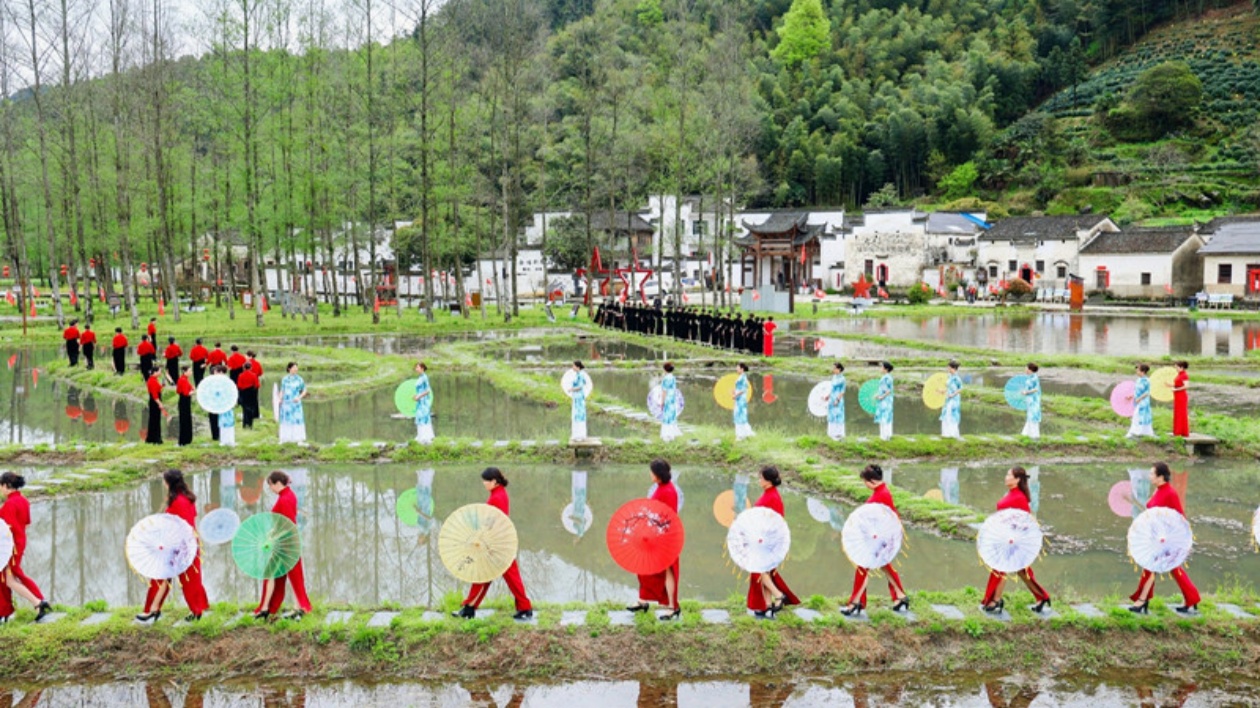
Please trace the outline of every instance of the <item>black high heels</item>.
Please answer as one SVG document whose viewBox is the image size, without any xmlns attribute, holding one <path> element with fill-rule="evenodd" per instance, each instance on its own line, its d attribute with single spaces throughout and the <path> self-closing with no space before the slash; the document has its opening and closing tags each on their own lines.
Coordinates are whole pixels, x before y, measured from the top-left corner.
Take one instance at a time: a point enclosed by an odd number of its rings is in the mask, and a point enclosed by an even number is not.
<svg viewBox="0 0 1260 708">
<path fill-rule="evenodd" d="M 532 619 L 534 615 L 532 610 L 522 610 L 517 612 L 513 615 L 513 619 L 517 621 L 527 621 Z"/>
<path fill-rule="evenodd" d="M 161 618 L 161 611 L 155 611 L 157 612 L 144 613 L 136 615 L 135 620 L 142 623 L 148 623 L 150 622 L 155 623 Z"/>
<path fill-rule="evenodd" d="M 184 619 L 184 623 L 191 623 L 199 621 L 203 616 L 200 614 L 193 613 L 188 615 Z"/>
<path fill-rule="evenodd" d="M 1051 608 L 1051 599 L 1047 598 L 1039 602 L 1038 604 L 1031 608 L 1033 612 L 1040 614 L 1046 610 Z"/>
<path fill-rule="evenodd" d="M 474 619 L 476 614 L 476 609 L 467 605 L 462 605 L 458 611 L 451 613 L 452 617 L 467 619 Z"/>
<path fill-rule="evenodd" d="M 661 621 L 671 621 L 675 620 L 680 619 L 681 615 L 681 608 L 675 609 L 670 613 L 659 616 L 658 619 Z"/>
<path fill-rule="evenodd" d="M 898 612 L 908 611 L 910 606 L 910 601 L 908 596 L 904 596 L 893 606 L 891 611 Z"/>
<path fill-rule="evenodd" d="M 1131 606 L 1127 608 L 1130 612 L 1137 614 L 1149 614 L 1149 599 L 1140 604 Z"/>
<path fill-rule="evenodd" d="M 1000 614 L 1004 609 L 1004 599 L 999 599 L 998 601 L 982 606 L 982 609 L 989 614 Z"/>
<path fill-rule="evenodd" d="M 639 603 L 639 604 L 627 606 L 625 610 L 635 613 L 644 612 L 648 611 L 650 607 L 649 603 Z"/>
<path fill-rule="evenodd" d="M 840 610 L 841 614 L 847 617 L 851 617 L 859 615 L 866 608 L 862 605 L 854 603 Z"/>
<path fill-rule="evenodd" d="M 781 596 L 776 599 L 768 609 L 769 612 L 776 614 L 784 609 L 785 605 L 785 596 Z"/>
<path fill-rule="evenodd" d="M 1181 605 L 1183 606 L 1176 607 L 1175 610 L 1178 614 L 1189 615 L 1198 614 L 1197 605 Z"/>
<path fill-rule="evenodd" d="M 37 613 L 35 621 L 37 623 L 50 613 L 52 609 L 50 603 L 43 599 L 37 606 Z"/>
<path fill-rule="evenodd" d="M 260 612 L 256 612 L 253 616 L 254 621 L 264 621 L 269 619 L 271 615 L 270 611 L 265 610 Z"/>
</svg>

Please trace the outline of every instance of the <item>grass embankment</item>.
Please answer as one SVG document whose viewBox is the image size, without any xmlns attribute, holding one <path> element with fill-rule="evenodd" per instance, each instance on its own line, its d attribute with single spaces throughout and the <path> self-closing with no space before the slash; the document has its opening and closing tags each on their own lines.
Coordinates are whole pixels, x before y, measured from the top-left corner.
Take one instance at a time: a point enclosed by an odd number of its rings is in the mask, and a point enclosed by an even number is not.
<svg viewBox="0 0 1260 708">
<path fill-rule="evenodd" d="M 1056 598 L 1057 618 L 1041 619 L 1023 607 L 1031 600 L 1022 591 L 1009 593 L 1011 623 L 995 621 L 978 610 L 979 592 L 972 588 L 950 593 L 912 593 L 914 624 L 886 609 L 888 601 L 872 599 L 870 622 L 846 622 L 837 613 L 841 598 L 808 597 L 804 606 L 825 613 L 821 620 L 807 623 L 788 611 L 771 623 L 746 616 L 741 597 L 718 603 L 683 602 L 683 620 L 664 624 L 650 615 L 638 615 L 632 627 L 611 626 L 607 612 L 618 606 L 536 605 L 537 627 L 515 624 L 507 599 L 491 601 L 495 616 L 469 621 L 423 619 L 423 608 L 402 609 L 387 628 L 368 628 L 369 608 L 321 607 L 302 621 L 253 622 L 246 607 L 220 603 L 200 623 L 181 627 L 166 619 L 151 628 L 130 621 L 137 608 L 63 608 L 70 616 L 52 625 L 31 625 L 31 610 L 21 610 L 13 622 L 0 627 L 7 681 L 103 680 L 121 675 L 137 678 L 222 679 L 240 675 L 328 679 L 429 679 L 528 678 L 560 680 L 765 674 L 843 675 L 874 671 L 955 672 L 1095 672 L 1109 670 L 1248 671 L 1260 658 L 1260 622 L 1240 620 L 1216 608 L 1214 599 L 1253 607 L 1254 597 L 1221 596 L 1203 601 L 1200 618 L 1183 619 L 1157 598 L 1147 618 L 1123 611 L 1119 597 L 1097 603 L 1106 616 L 1091 619 L 1072 610 L 1062 598 Z M 728 625 L 706 624 L 699 609 L 725 609 L 733 619 Z M 561 610 L 587 610 L 585 625 L 560 627 Z M 346 608 L 357 612 L 348 623 L 325 626 L 326 611 Z M 930 604 L 950 604 L 964 612 L 963 620 L 948 620 L 931 609 Z M 92 627 L 79 624 L 94 611 L 112 611 L 112 618 Z M 445 614 L 459 602 L 452 594 L 439 609 Z M 168 609 L 175 617 L 183 613 L 173 598 Z"/>
</svg>

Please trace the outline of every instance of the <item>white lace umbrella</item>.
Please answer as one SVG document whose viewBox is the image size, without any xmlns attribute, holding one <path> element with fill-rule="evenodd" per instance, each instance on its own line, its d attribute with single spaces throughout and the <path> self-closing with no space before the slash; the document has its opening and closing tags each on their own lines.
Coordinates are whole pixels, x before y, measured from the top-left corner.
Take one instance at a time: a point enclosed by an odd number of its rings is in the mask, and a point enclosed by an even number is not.
<svg viewBox="0 0 1260 708">
<path fill-rule="evenodd" d="M 899 518 L 893 510 L 882 504 L 863 504 L 851 513 L 845 523 L 842 532 L 842 544 L 845 554 L 855 566 L 870 569 L 881 568 L 892 562 L 898 554 L 904 537 L 904 531 Z"/>
<path fill-rule="evenodd" d="M 823 418 L 827 417 L 832 386 L 830 381 L 823 381 L 816 384 L 811 391 L 808 397 L 808 409 L 811 414 L 816 417 Z"/>
<path fill-rule="evenodd" d="M 1128 532 L 1128 552 L 1133 561 L 1145 570 L 1155 573 L 1167 573 L 1183 565 L 1189 556 L 1193 545 L 1193 537 L 1190 525 L 1186 518 L 1176 510 L 1163 507 L 1155 507 L 1144 511 L 1133 521 Z"/>
<path fill-rule="evenodd" d="M 220 414 L 225 413 L 236 406 L 239 396 L 239 391 L 230 378 L 224 375 L 212 375 L 203 379 L 196 390 L 198 404 L 207 412 L 213 414 Z"/>
<path fill-rule="evenodd" d="M 581 537 L 593 526 L 593 513 L 589 505 L 583 505 L 582 514 L 578 513 L 573 502 L 569 502 L 562 511 L 561 521 L 564 528 L 570 534 Z"/>
<path fill-rule="evenodd" d="M 177 577 L 192 565 L 198 554 L 198 542 L 193 528 L 175 515 L 160 513 L 143 518 L 133 526 L 125 541 L 125 552 L 129 565 L 138 574 L 151 580 L 167 580 Z"/>
<path fill-rule="evenodd" d="M 199 531 L 202 539 L 206 544 L 218 545 L 232 541 L 241 524 L 241 519 L 235 511 L 225 508 L 220 508 L 212 511 L 204 516 L 199 523 Z"/>
<path fill-rule="evenodd" d="M 807 510 L 812 519 L 821 523 L 828 523 L 830 520 L 830 511 L 825 503 L 818 499 L 811 497 L 807 497 L 806 502 Z"/>
<path fill-rule="evenodd" d="M 787 557 L 791 542 L 790 530 L 785 520 L 775 511 L 762 507 L 754 507 L 741 512 L 730 526 L 726 540 L 727 550 L 732 561 L 743 570 L 756 573 L 768 572 L 779 567 Z"/>
<path fill-rule="evenodd" d="M 664 391 L 659 385 L 653 385 L 650 390 L 646 402 L 649 413 L 655 420 L 660 421 L 663 414 Z M 674 392 L 676 399 L 678 416 L 680 417 L 685 409 L 685 400 L 681 388 L 676 388 Z"/>
<path fill-rule="evenodd" d="M 1000 573 L 1015 573 L 1031 566 L 1042 550 L 1043 534 L 1035 518 L 1027 512 L 1017 509 L 1004 509 L 988 517 L 979 530 L 977 540 L 977 549 L 982 560 L 988 567 Z"/>
<path fill-rule="evenodd" d="M 15 546 L 11 530 L 6 523 L 0 523 L 0 570 L 7 568 L 12 556 Z"/>
<path fill-rule="evenodd" d="M 563 374 L 561 381 L 562 389 L 567 396 L 572 397 L 573 395 L 572 389 L 574 380 L 578 374 L 572 369 L 570 369 Z M 593 382 L 589 374 L 587 374 L 584 388 L 585 396 L 589 398 L 593 390 Z"/>
</svg>

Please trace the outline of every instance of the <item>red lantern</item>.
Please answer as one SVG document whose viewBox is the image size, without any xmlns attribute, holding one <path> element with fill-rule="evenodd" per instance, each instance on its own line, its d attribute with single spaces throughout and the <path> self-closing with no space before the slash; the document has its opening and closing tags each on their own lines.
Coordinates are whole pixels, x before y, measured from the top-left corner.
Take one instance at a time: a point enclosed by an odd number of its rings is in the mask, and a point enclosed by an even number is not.
<svg viewBox="0 0 1260 708">
<path fill-rule="evenodd" d="M 147 264 L 142 262 L 140 265 L 140 271 L 143 272 L 147 272 L 148 267 Z"/>
<path fill-rule="evenodd" d="M 6 265 L 4 266 L 3 267 L 3 277 L 7 278 L 10 277 L 10 266 Z"/>
<path fill-rule="evenodd" d="M 217 286 L 221 287 L 223 285 L 223 281 L 222 279 L 218 279 L 216 282 Z"/>
<path fill-rule="evenodd" d="M 210 259 L 210 253 L 208 248 L 204 248 L 206 249 L 203 249 L 203 260 L 208 262 Z"/>
<path fill-rule="evenodd" d="M 89 261 L 89 265 L 90 269 L 95 270 L 96 266 L 96 263 L 95 258 L 90 258 Z"/>
<path fill-rule="evenodd" d="M 68 268 L 66 264 L 61 264 L 60 269 L 60 275 L 64 277 L 66 276 L 68 272 Z"/>
</svg>

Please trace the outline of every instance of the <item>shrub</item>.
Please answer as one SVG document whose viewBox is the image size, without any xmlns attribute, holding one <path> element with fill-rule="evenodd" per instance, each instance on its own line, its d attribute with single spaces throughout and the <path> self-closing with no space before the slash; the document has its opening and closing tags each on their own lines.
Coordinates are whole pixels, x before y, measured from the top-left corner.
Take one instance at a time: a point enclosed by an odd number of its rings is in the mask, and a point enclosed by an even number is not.
<svg viewBox="0 0 1260 708">
<path fill-rule="evenodd" d="M 1031 284 L 1021 278 L 1015 278 L 1007 282 L 1007 284 L 1005 292 L 1007 296 L 1018 297 L 1030 294 L 1034 291 Z"/>
<path fill-rule="evenodd" d="M 931 300 L 934 294 L 933 289 L 927 284 L 923 282 L 918 282 L 910 287 L 907 292 L 906 296 L 909 302 L 914 305 L 924 304 Z"/>
</svg>

